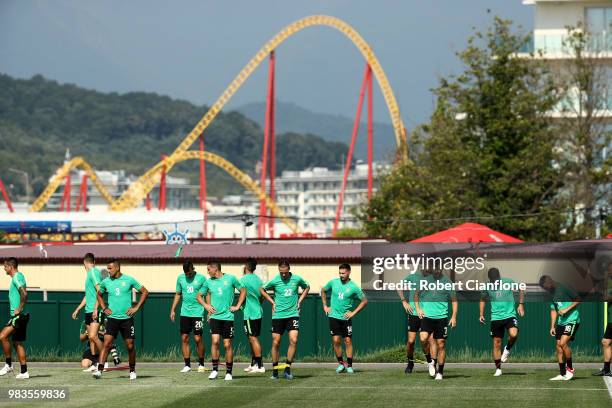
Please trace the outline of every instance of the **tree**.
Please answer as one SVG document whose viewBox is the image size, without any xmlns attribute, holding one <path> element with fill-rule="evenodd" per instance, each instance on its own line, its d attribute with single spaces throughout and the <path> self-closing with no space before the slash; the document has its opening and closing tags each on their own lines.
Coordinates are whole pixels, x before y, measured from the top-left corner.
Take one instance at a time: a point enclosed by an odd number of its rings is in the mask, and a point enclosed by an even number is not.
<svg viewBox="0 0 612 408">
<path fill-rule="evenodd" d="M 470 219 L 481 220 L 491 227 L 526 240 L 559 240 L 559 226 L 564 216 L 560 211 L 562 203 L 557 200 L 557 193 L 563 182 L 554 148 L 554 125 L 547 114 L 557 103 L 560 95 L 545 63 L 516 57 L 528 36 L 512 33 L 511 21 L 495 18 L 487 33 L 476 33 L 469 38 L 467 48 L 457 55 L 466 68 L 460 75 L 442 79 L 434 92 L 438 100 L 430 122 L 411 134 L 410 159 L 395 166 L 391 173 L 381 179 L 379 190 L 373 199 L 361 209 L 359 216 L 368 235 L 403 241 L 425 235 Z"/>
<path fill-rule="evenodd" d="M 612 200 L 611 185 L 611 172 L 612 156 L 604 154 L 610 148 L 612 131 L 607 117 L 612 109 L 612 71 L 607 66 L 607 60 L 596 33 L 588 33 L 580 24 L 576 27 L 567 27 L 567 35 L 563 43 L 564 52 L 569 56 L 561 63 L 548 62 L 556 69 L 555 76 L 558 80 L 557 85 L 563 96 L 560 104 L 556 106 L 556 111 L 561 120 L 559 148 L 562 153 L 560 164 L 566 177 L 565 187 L 561 193 L 567 202 L 569 207 L 576 210 L 567 222 L 566 235 L 570 238 L 595 238 L 597 222 L 605 221 L 602 216 Z"/>
</svg>

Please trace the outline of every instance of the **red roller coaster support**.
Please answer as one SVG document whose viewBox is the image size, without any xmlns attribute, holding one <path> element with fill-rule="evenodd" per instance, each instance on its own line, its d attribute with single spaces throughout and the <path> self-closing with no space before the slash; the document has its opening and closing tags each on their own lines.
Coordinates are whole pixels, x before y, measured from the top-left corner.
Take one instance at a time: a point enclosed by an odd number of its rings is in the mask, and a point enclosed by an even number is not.
<svg viewBox="0 0 612 408">
<path fill-rule="evenodd" d="M 336 211 L 335 221 L 333 226 L 332 235 L 335 236 L 337 232 L 340 218 L 342 212 L 344 196 L 350 170 L 360 122 L 364 96 L 368 82 L 371 77 L 371 69 L 368 64 L 365 70 L 360 93 L 351 139 L 351 141 L 346 162 L 342 186 Z"/>
<path fill-rule="evenodd" d="M 60 211 L 64 211 L 69 212 L 71 211 L 71 176 L 69 172 L 66 176 L 65 184 L 64 189 L 62 200 L 60 204 Z"/>
<path fill-rule="evenodd" d="M 87 210 L 87 185 L 88 177 L 86 173 L 82 177 L 81 184 L 79 190 L 79 194 L 77 198 L 75 209 L 77 213 L 80 209 L 82 204 L 83 210 L 85 213 Z"/>
<path fill-rule="evenodd" d="M 203 212 L 204 225 L 203 228 L 203 237 L 206 238 L 208 237 L 208 217 L 206 203 L 207 199 L 206 194 L 206 179 L 205 164 L 205 160 L 200 159 L 200 208 Z M 204 136 L 202 133 L 199 138 L 200 142 L 199 147 L 202 154 L 204 151 Z"/>
<path fill-rule="evenodd" d="M 271 85 L 270 87 L 271 91 L 269 96 L 270 102 L 270 120 L 269 126 L 270 154 L 270 171 L 269 175 L 270 181 L 270 188 L 269 195 L 271 200 L 275 202 L 276 198 L 275 185 L 276 165 L 275 152 L 275 101 L 274 103 L 275 95 L 275 54 L 273 50 L 270 55 L 271 71 L 272 71 L 271 78 Z M 274 230 L 275 218 L 274 218 L 271 210 L 270 209 L 268 229 L 269 227 L 269 237 L 274 239 Z"/>
<path fill-rule="evenodd" d="M 269 64 L 268 87 L 266 106 L 266 112 L 264 130 L 264 142 L 262 156 L 262 162 L 260 180 L 260 185 L 263 191 L 266 192 L 266 181 L 268 174 L 268 156 L 270 148 L 270 128 L 272 104 L 273 86 L 275 57 L 274 50 L 270 54 Z M 260 200 L 260 204 L 258 224 L 258 238 L 263 238 L 265 234 L 266 219 L 267 211 L 265 200 Z"/>
<path fill-rule="evenodd" d="M 367 92 L 368 96 L 367 107 L 367 145 L 368 179 L 367 185 L 368 191 L 368 201 L 372 199 L 373 181 L 373 100 L 372 73 L 371 69 L 368 64 L 368 71 Z"/>
<path fill-rule="evenodd" d="M 147 193 L 145 201 L 145 206 L 148 212 L 149 211 L 152 209 L 151 198 L 150 200 L 150 195 L 151 194 Z"/>
<path fill-rule="evenodd" d="M 164 164 L 162 168 L 161 178 L 160 182 L 159 195 L 158 210 L 162 210 L 162 211 L 166 209 L 166 165 Z M 166 161 L 165 160 L 167 156 L 166 155 L 162 155 L 162 160 Z"/>
<path fill-rule="evenodd" d="M 5 188 L 5 186 L 1 179 L 0 180 L 0 191 L 4 200 L 6 203 L 10 213 L 14 212 L 14 210 L 12 206 L 12 203 L 9 197 Z"/>
</svg>

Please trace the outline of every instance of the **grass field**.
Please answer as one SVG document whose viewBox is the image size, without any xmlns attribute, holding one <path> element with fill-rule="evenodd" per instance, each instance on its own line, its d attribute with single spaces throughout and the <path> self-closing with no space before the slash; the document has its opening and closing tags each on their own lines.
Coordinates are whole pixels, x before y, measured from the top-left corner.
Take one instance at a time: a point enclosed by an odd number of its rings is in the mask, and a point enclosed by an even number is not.
<svg viewBox="0 0 612 408">
<path fill-rule="evenodd" d="M 552 382 L 547 380 L 558 373 L 553 369 L 525 368 L 504 368 L 504 376 L 493 378 L 491 369 L 446 367 L 444 381 L 430 380 L 422 365 L 413 374 L 405 376 L 402 369 L 378 369 L 358 370 L 354 375 L 336 374 L 333 369 L 309 368 L 294 368 L 295 379 L 291 381 L 282 379 L 275 381 L 269 379 L 270 374 L 244 375 L 241 364 L 236 366 L 232 383 L 219 379 L 212 381 L 207 379 L 208 374 L 195 373 L 179 374 L 180 364 L 163 368 L 148 366 L 137 367 L 138 380 L 128 381 L 128 371 L 107 371 L 101 380 L 94 380 L 90 374 L 83 373 L 77 368 L 31 367 L 31 380 L 18 382 L 12 375 L 0 378 L 0 390 L 6 392 L 7 387 L 69 387 L 69 401 L 53 404 L 57 406 L 154 407 L 177 406 L 183 407 L 200 406 L 232 407 L 247 406 L 307 406 L 344 407 L 348 406 L 389 407 L 423 404 L 444 407 L 478 407 L 507 406 L 510 400 L 514 407 L 573 407 L 610 406 L 612 402 L 604 380 L 590 375 L 592 370 L 578 370 L 575 379 L 567 382 Z M 0 400 L 0 405 L 17 407 L 40 406 L 49 402 L 7 404 L 7 400 Z M 225 373 L 221 370 L 221 379 Z"/>
</svg>

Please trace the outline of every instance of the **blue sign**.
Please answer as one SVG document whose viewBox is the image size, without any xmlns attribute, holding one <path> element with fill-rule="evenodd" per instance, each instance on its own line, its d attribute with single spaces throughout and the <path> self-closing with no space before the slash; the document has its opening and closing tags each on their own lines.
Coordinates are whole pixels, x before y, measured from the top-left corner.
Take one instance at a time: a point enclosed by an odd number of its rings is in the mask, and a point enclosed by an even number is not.
<svg viewBox="0 0 612 408">
<path fill-rule="evenodd" d="M 0 231 L 6 233 L 17 233 L 21 234 L 34 233 L 38 234 L 59 233 L 71 233 L 71 221 L 0 221 Z"/>
</svg>

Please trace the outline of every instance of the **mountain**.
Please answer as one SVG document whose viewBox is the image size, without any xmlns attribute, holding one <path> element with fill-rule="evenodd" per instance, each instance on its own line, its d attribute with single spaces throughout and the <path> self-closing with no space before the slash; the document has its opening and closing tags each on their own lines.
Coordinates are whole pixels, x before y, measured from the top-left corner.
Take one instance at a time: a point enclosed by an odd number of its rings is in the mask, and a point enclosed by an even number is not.
<svg viewBox="0 0 612 408">
<path fill-rule="evenodd" d="M 277 132 L 293 132 L 318 135 L 328 141 L 339 142 L 349 145 L 352 132 L 354 119 L 343 116 L 312 112 L 293 103 L 275 101 L 275 128 Z M 373 122 L 374 160 L 388 159 L 396 149 L 394 130 L 391 125 L 378 122 Z M 266 106 L 265 102 L 256 102 L 240 106 L 237 110 L 248 118 L 256 122 L 263 128 Z M 366 116 L 366 108 L 364 105 L 355 152 L 356 158 L 363 159 L 367 158 L 367 125 L 363 120 Z"/>
<path fill-rule="evenodd" d="M 16 79 L 0 73 L 0 176 L 6 184 L 14 184 L 13 195 L 24 194 L 22 175 L 7 170 L 13 168 L 27 171 L 34 194 L 38 195 L 45 187 L 49 178 L 63 162 L 66 149 L 70 149 L 73 156 L 82 156 L 97 169 L 113 170 L 120 169 L 139 176 L 158 161 L 161 155 L 171 153 L 207 110 L 208 106 L 200 106 L 153 93 L 133 92 L 124 94 L 99 92 L 82 88 L 71 84 L 61 84 L 38 75 L 28 79 Z M 228 159 L 240 169 L 254 176 L 256 165 L 262 154 L 263 132 L 259 125 L 238 112 L 221 112 L 205 131 L 206 149 Z M 309 166 L 339 167 L 347 148 L 345 143 L 326 141 L 316 136 L 292 132 L 277 135 L 277 171 L 302 169 Z M 209 194 L 219 196 L 242 191 L 242 187 L 227 175 L 210 164 L 207 168 Z M 198 182 L 198 162 L 192 161 L 178 164 L 171 174 L 189 177 L 194 185 Z M 192 148 L 197 150 L 197 142 Z"/>
</svg>

